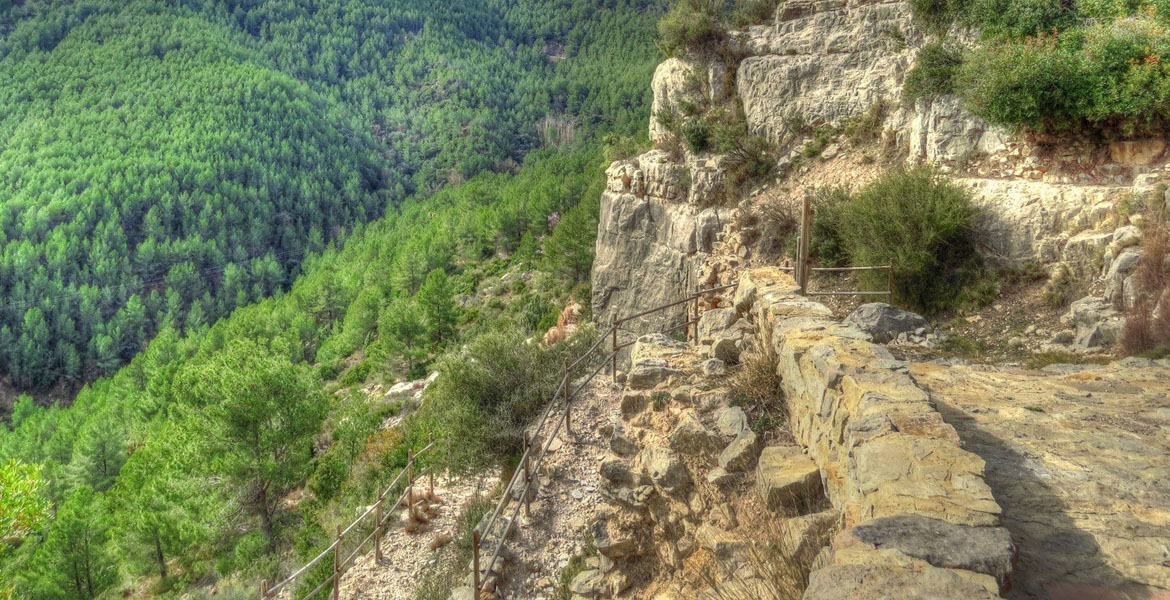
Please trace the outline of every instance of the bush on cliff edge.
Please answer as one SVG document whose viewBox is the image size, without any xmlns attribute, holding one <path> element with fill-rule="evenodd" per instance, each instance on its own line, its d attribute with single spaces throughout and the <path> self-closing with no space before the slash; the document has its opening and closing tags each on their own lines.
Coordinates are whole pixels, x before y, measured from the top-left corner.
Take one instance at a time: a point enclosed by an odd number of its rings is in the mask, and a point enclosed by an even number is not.
<svg viewBox="0 0 1170 600">
<path fill-rule="evenodd" d="M 929 313 L 956 309 L 973 302 L 972 291 L 979 287 L 983 266 L 971 237 L 971 223 L 976 214 L 968 192 L 928 167 L 891 170 L 858 192 L 837 204 L 832 211 L 832 225 L 852 265 L 892 265 L 894 270 L 894 300 L 903 306 Z M 885 272 L 870 274 L 872 287 L 885 288 Z"/>
</svg>

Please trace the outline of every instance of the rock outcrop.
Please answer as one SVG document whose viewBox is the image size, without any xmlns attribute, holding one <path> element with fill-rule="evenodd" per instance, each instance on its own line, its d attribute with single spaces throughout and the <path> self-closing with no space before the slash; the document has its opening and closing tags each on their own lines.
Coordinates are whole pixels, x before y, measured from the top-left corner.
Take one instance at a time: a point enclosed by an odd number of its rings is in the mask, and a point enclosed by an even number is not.
<svg viewBox="0 0 1170 600">
<path fill-rule="evenodd" d="M 899 0 L 820 2 L 809 0 L 793 0 L 780 7 L 774 26 L 752 27 L 732 41 L 748 56 L 740 64 L 736 80 L 737 87 L 751 131 L 780 142 L 789 132 L 789 120 L 796 116 L 808 123 L 839 123 L 880 103 L 893 106 L 901 96 L 902 82 L 924 37 L 914 24 L 909 3 Z"/>
<path fill-rule="evenodd" d="M 702 162 L 685 165 L 672 163 L 664 152 L 653 151 L 635 159 L 616 162 L 607 170 L 607 187 L 602 199 L 595 259 L 592 273 L 594 318 L 599 323 L 608 323 L 612 317 L 629 316 L 646 308 L 668 304 L 693 292 L 699 284 L 698 269 L 705 255 L 710 254 L 731 213 L 731 209 L 712 207 L 710 197 L 719 186 L 714 176 L 702 177 L 702 172 L 714 172 L 713 168 Z M 636 333 L 664 330 L 685 320 L 685 305 L 630 323 Z"/>
</svg>

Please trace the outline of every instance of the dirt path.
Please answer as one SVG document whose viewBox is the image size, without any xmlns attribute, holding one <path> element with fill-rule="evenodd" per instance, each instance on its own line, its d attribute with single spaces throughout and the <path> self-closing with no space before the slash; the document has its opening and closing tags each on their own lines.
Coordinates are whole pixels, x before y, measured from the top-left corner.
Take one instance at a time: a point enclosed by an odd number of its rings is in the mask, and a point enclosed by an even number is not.
<svg viewBox="0 0 1170 600">
<path fill-rule="evenodd" d="M 1020 552 L 1011 598 L 1130 600 L 1170 600 L 1170 368 L 1163 366 L 1122 366 L 1116 363 L 1108 366 L 1054 367 L 1041 371 L 975 366 L 942 367 L 932 364 L 914 364 L 911 373 L 929 391 L 947 421 L 957 429 L 965 448 L 986 460 L 986 478 L 1004 512 L 1004 522 Z"/>
<path fill-rule="evenodd" d="M 561 432 L 552 445 L 539 472 L 541 485 L 531 507 L 531 518 L 527 518 L 521 509 L 515 532 L 506 547 L 515 560 L 508 569 L 503 597 L 513 600 L 547 598 L 554 592 L 561 572 L 573 556 L 583 552 L 589 518 L 601 500 L 598 462 L 605 453 L 607 444 L 599 430 L 617 419 L 619 390 L 600 375 L 575 400 L 572 412 L 572 435 Z M 420 574 L 440 556 L 431 546 L 437 538 L 455 535 L 459 514 L 477 495 L 499 490 L 499 475 L 481 481 L 476 478 L 438 478 L 435 485 L 443 500 L 438 516 L 430 521 L 422 533 L 408 534 L 398 520 L 394 520 L 382 543 L 383 561 L 375 566 L 373 551 L 361 556 L 343 578 L 341 592 L 347 600 L 405 600 L 412 599 Z"/>
<path fill-rule="evenodd" d="M 598 465 L 607 448 L 607 442 L 600 433 L 601 427 L 617 422 L 619 389 L 611 385 L 605 376 L 599 376 L 574 402 L 571 421 L 574 435 L 566 436 L 562 430 L 559 442 L 554 442 L 539 473 L 542 484 L 532 506 L 532 518 L 525 518 L 521 509 L 517 530 L 507 546 L 516 559 L 509 569 L 502 595 L 509 600 L 543 599 L 550 596 L 559 582 L 560 573 L 573 556 L 582 552 L 586 538 L 585 531 L 595 507 L 602 502 L 600 490 L 601 482 Z"/>
<path fill-rule="evenodd" d="M 420 575 L 439 555 L 430 545 L 439 538 L 451 539 L 455 534 L 459 516 L 465 506 L 479 494 L 489 494 L 498 488 L 499 476 L 495 474 L 482 478 L 435 478 L 436 493 L 442 501 L 436 517 L 432 518 L 420 533 L 408 534 L 398 518 L 402 512 L 398 510 L 382 542 L 383 561 L 374 565 L 374 553 L 371 551 L 360 557 L 342 579 L 341 595 L 348 600 L 407 600 L 413 597 L 414 589 Z"/>
</svg>

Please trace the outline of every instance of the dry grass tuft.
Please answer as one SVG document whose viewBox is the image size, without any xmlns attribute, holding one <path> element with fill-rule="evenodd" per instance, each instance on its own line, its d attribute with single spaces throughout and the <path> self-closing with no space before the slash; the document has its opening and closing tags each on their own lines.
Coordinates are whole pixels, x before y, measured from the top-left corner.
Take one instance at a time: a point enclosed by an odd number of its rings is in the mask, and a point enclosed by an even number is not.
<svg viewBox="0 0 1170 600">
<path fill-rule="evenodd" d="M 723 581 L 717 580 L 716 569 L 707 569 L 702 572 L 703 582 L 712 589 L 717 600 L 799 600 L 808 586 L 808 577 L 815 559 L 821 547 L 794 526 L 791 519 L 765 518 L 754 527 L 744 529 L 753 537 L 747 540 L 747 560 L 756 577 L 745 577 L 729 563 L 722 566 L 733 575 Z"/>
<path fill-rule="evenodd" d="M 1121 338 L 1121 345 L 1125 355 L 1133 355 L 1155 353 L 1170 346 L 1170 273 L 1163 267 L 1170 252 L 1170 217 L 1161 206 L 1153 205 L 1146 210 L 1146 224 L 1143 228 L 1142 243 L 1143 254 L 1136 271 L 1136 277 L 1139 288 L 1139 296 L 1132 310 L 1128 313 Z M 1159 303 L 1163 307 L 1161 314 L 1157 314 Z"/>
<path fill-rule="evenodd" d="M 741 366 L 732 378 L 731 385 L 733 395 L 731 402 L 733 406 L 740 406 L 750 415 L 753 428 L 759 433 L 787 424 L 789 415 L 782 387 L 782 380 L 776 370 L 778 359 L 774 350 L 769 343 L 761 343 L 758 351 L 744 354 Z"/>
</svg>

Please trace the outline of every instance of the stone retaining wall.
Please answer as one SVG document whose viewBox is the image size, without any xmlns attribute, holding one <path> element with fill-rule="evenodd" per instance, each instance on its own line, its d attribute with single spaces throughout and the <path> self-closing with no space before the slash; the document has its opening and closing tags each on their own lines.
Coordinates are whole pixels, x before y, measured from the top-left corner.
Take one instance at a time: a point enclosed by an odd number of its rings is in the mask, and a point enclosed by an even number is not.
<svg viewBox="0 0 1170 600">
<path fill-rule="evenodd" d="M 1000 510 L 983 475 L 985 461 L 960 447 L 955 429 L 944 422 L 926 392 L 911 378 L 906 364 L 895 359 L 884 347 L 871 343 L 864 332 L 837 322 L 826 307 L 798 295 L 794 280 L 781 270 L 764 268 L 744 272 L 735 299 L 737 314 L 753 323 L 759 342 L 774 349 L 789 408 L 792 433 L 820 469 L 826 494 L 843 516 L 843 530 L 817 561 L 805 598 L 947 597 L 952 598 L 993 598 L 1008 590 L 1014 551 L 1009 533 L 999 526 Z"/>
</svg>

